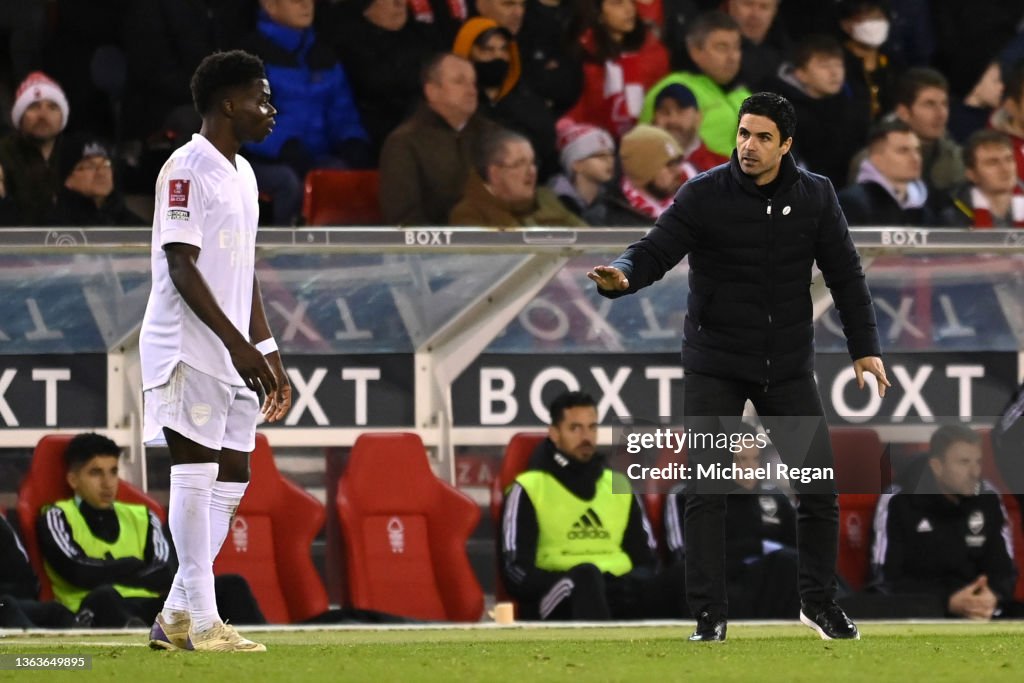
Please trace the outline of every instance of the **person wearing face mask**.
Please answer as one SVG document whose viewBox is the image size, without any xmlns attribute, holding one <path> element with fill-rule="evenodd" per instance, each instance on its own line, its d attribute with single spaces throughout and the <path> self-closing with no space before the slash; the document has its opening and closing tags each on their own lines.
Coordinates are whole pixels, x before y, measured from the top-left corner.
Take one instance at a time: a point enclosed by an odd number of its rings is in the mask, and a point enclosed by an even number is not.
<svg viewBox="0 0 1024 683">
<path fill-rule="evenodd" d="M 503 127 L 520 133 L 529 139 L 537 155 L 539 178 L 543 181 L 558 172 L 559 167 L 556 146 L 555 119 L 543 100 L 521 78 L 521 64 L 512 34 L 493 19 L 482 17 L 474 17 L 465 23 L 455 37 L 452 53 L 471 61 L 476 75 L 480 114 Z"/>
<path fill-rule="evenodd" d="M 841 0 L 837 9 L 843 46 L 847 86 L 850 90 L 853 101 L 852 105 L 858 116 L 866 121 L 874 121 L 893 108 L 894 72 L 890 57 L 883 47 L 888 37 L 890 28 L 887 3 L 883 0 Z"/>
</svg>

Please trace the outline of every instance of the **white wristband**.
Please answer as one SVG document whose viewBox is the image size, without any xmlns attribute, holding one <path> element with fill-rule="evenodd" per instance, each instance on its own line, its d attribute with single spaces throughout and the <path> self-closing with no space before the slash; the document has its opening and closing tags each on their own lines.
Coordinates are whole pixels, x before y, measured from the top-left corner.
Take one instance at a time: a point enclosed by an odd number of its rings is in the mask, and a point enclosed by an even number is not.
<svg viewBox="0 0 1024 683">
<path fill-rule="evenodd" d="M 270 337 L 253 345 L 261 354 L 265 356 L 278 350 L 278 346 L 274 338 Z"/>
</svg>

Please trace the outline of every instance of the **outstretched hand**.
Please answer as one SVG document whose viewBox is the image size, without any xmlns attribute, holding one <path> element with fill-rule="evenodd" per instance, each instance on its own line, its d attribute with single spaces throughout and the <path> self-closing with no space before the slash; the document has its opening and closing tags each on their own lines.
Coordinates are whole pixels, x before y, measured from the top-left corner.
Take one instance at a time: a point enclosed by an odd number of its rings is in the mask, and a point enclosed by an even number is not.
<svg viewBox="0 0 1024 683">
<path fill-rule="evenodd" d="M 629 287 L 629 282 L 625 275 L 618 269 L 611 266 L 595 266 L 592 270 L 587 273 L 587 277 L 596 283 L 601 290 L 610 291 L 626 291 Z"/>
<path fill-rule="evenodd" d="M 886 388 L 891 387 L 891 382 L 887 379 L 885 369 L 881 359 L 875 355 L 856 359 L 853 363 L 859 388 L 863 389 L 865 385 L 864 377 L 864 373 L 869 373 L 877 378 L 878 397 L 885 397 Z"/>
</svg>

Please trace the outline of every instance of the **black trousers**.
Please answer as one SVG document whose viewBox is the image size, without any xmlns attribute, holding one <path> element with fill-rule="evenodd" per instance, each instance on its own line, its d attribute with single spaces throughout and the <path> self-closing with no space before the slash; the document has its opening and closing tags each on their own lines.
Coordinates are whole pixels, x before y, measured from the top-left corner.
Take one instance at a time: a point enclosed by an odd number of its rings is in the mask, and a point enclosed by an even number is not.
<svg viewBox="0 0 1024 683">
<path fill-rule="evenodd" d="M 87 611 L 91 614 L 91 626 L 99 628 L 119 628 L 129 626 L 147 626 L 151 624 L 159 611 L 163 608 L 164 598 L 124 598 L 110 584 L 93 589 L 82 601 L 79 613 Z M 222 619 L 237 624 L 265 624 L 266 621 L 248 584 L 242 576 L 229 574 L 215 577 L 215 594 L 219 614 Z"/>
<path fill-rule="evenodd" d="M 747 399 L 751 400 L 783 462 L 791 467 L 833 467 L 833 458 L 830 439 L 815 381 L 810 375 L 764 386 L 759 384 L 687 372 L 684 380 L 685 426 L 693 432 L 717 434 L 735 429 Z M 687 601 L 694 616 L 705 612 L 713 619 L 726 618 L 728 614 L 725 554 L 725 531 L 726 494 L 737 489 L 731 482 L 709 479 L 695 481 L 685 499 L 684 539 L 686 550 Z M 799 495 L 797 512 L 798 586 L 801 600 L 810 604 L 834 600 L 837 588 L 835 568 L 838 549 L 838 505 L 834 481 L 816 481 L 805 483 L 794 481 L 793 485 Z M 726 466 L 732 465 L 732 455 L 727 449 L 695 448 L 691 445 L 687 459 L 691 467 L 716 463 Z"/>
<path fill-rule="evenodd" d="M 679 619 L 688 615 L 683 597 L 685 579 L 680 567 L 673 566 L 659 572 L 645 569 L 636 570 L 620 577 L 602 573 L 594 564 L 581 564 L 566 572 L 539 601 L 519 601 L 519 618 L 525 620 L 574 621 L 634 620 L 649 619 Z"/>
</svg>

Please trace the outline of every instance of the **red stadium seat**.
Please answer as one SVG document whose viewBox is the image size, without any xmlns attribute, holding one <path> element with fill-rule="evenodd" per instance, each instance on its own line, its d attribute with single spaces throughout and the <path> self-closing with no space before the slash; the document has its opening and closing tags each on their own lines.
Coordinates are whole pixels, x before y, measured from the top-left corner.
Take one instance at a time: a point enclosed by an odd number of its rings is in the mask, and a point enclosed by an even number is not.
<svg viewBox="0 0 1024 683">
<path fill-rule="evenodd" d="M 424 620 L 478 621 L 483 613 L 484 595 L 467 558 L 466 544 L 480 517 L 479 508 L 471 499 L 433 475 L 421 438 L 413 433 L 365 433 L 357 439 L 337 488 L 337 511 L 341 525 L 349 593 L 348 604 L 356 608 L 380 611 Z"/>
<path fill-rule="evenodd" d="M 1019 602 L 1024 602 L 1024 532 L 1022 515 L 1018 500 L 1015 495 L 1003 494 L 1002 499 L 1011 528 L 1014 562 L 1018 572 L 1018 577 L 1013 598 Z"/>
<path fill-rule="evenodd" d="M 351 170 L 317 169 L 309 172 L 305 180 L 303 215 L 308 225 L 377 225 L 383 223 L 378 201 L 379 177 L 377 170 Z"/>
<path fill-rule="evenodd" d="M 518 475 L 526 469 L 532 453 L 547 436 L 545 432 L 523 433 L 514 434 L 505 451 L 499 474 L 492 481 L 490 495 L 490 513 L 495 532 L 496 554 L 496 599 L 501 602 L 510 600 L 501 575 L 502 550 L 500 546 L 501 540 L 500 530 L 502 509 L 505 491 L 513 482 Z"/>
<path fill-rule="evenodd" d="M 49 601 L 53 597 L 51 585 L 44 569 L 42 556 L 36 532 L 36 523 L 40 510 L 43 506 L 72 496 L 72 491 L 66 480 L 66 469 L 64 454 L 73 435 L 47 435 L 40 440 L 34 450 L 29 470 L 22 481 L 18 492 L 17 511 L 22 536 L 32 564 L 41 585 L 40 599 Z M 119 481 L 117 499 L 124 502 L 143 504 L 158 515 L 162 522 L 166 522 L 166 513 L 155 500 L 124 480 Z"/>
<path fill-rule="evenodd" d="M 888 471 L 883 477 L 883 472 L 889 465 L 885 447 L 875 431 L 868 428 L 847 428 L 842 427 L 830 429 L 835 465 L 836 486 L 839 493 L 854 494 L 879 494 L 886 490 L 890 484 Z"/>
<path fill-rule="evenodd" d="M 310 556 L 310 546 L 323 525 L 326 513 L 322 504 L 279 472 L 267 439 L 263 434 L 257 434 L 256 445 L 250 461 L 250 483 L 214 566 L 215 575 L 234 574 L 243 576 L 249 584 L 265 616 L 270 623 L 293 623 L 303 621 L 326 611 L 329 606 L 326 590 Z"/>
<path fill-rule="evenodd" d="M 868 493 L 846 493 L 839 495 L 840 514 L 839 519 L 839 543 L 837 565 L 837 571 L 849 584 L 854 591 L 862 590 L 869 575 L 873 524 L 875 508 L 880 495 Z"/>
</svg>

